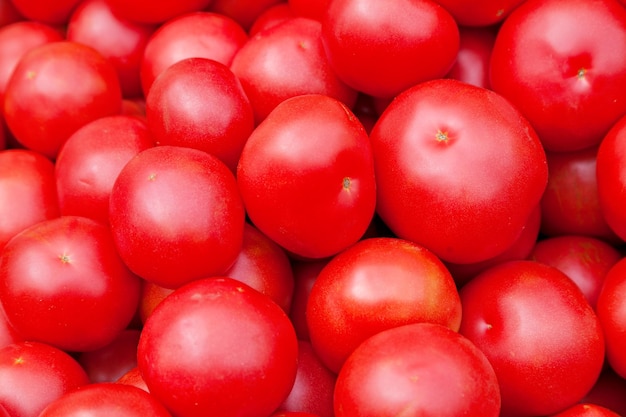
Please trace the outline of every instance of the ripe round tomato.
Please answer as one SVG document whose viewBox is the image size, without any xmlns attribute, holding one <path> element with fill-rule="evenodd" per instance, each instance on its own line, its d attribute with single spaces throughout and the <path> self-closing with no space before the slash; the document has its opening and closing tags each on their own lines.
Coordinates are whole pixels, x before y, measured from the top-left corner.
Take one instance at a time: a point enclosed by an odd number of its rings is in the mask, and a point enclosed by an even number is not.
<svg viewBox="0 0 626 417">
<path fill-rule="evenodd" d="M 179 288 L 159 304 L 145 323 L 138 346 L 138 366 L 150 392 L 178 417 L 223 417 L 230 416 L 249 417 L 270 415 L 285 399 L 293 386 L 297 370 L 297 341 L 294 329 L 284 311 L 268 297 L 240 282 L 229 278 L 213 277 L 194 281 Z"/>
<path fill-rule="evenodd" d="M 601 406 L 592 404 L 582 403 L 584 404 L 577 404 L 559 413 L 553 415 L 550 417 L 620 417 L 620 415 L 613 411 Z"/>
<path fill-rule="evenodd" d="M 128 417 L 173 417 L 161 403 L 148 393 L 134 386 L 114 383 L 95 383 L 80 387 L 66 394 L 49 404 L 38 417 L 82 417 L 86 416 L 95 417 L 123 416 Z"/>
<path fill-rule="evenodd" d="M 453 17 L 439 4 L 430 0 L 387 0 L 383 2 L 366 0 L 332 0 L 322 20 L 322 42 L 331 66 L 339 78 L 356 90 L 378 97 L 392 97 L 404 90 L 420 82 L 444 76 L 452 67 L 459 49 L 459 29 Z"/>
<path fill-rule="evenodd" d="M 30 50 L 21 57 L 6 87 L 4 106 L 5 121 L 16 139 L 25 147 L 39 152 L 50 158 L 55 158 L 60 148 L 70 135 L 86 124 L 98 118 L 117 114 L 121 111 L 122 97 L 118 78 L 113 64 L 91 47 L 70 41 L 48 42 Z"/>
<path fill-rule="evenodd" d="M 114 382 L 129 371 L 137 366 L 137 347 L 140 335 L 140 330 L 136 329 L 126 329 L 119 334 L 112 342 L 101 348 L 86 352 L 81 352 L 75 357 L 86 372 L 91 383 Z"/>
<path fill-rule="evenodd" d="M 438 2 L 452 14 L 458 24 L 467 27 L 482 27 L 496 24 L 501 22 L 507 18 L 512 11 L 526 0 L 482 0 L 470 2 L 462 0 L 438 0 Z"/>
<path fill-rule="evenodd" d="M 334 255 L 357 241 L 367 229 L 373 216 L 376 202 L 373 157 L 367 134 L 357 118 L 344 104 L 328 96 L 312 94 L 293 97 L 282 102 L 254 131 L 245 144 L 237 170 L 238 185 L 250 220 L 261 231 L 288 251 L 306 258 L 321 258 Z"/>
<path fill-rule="evenodd" d="M 446 78 L 452 78 L 484 88 L 490 88 L 490 75 L 489 77 L 491 52 L 496 38 L 497 32 L 496 28 L 490 26 L 477 28 L 465 27 L 459 28 L 460 38 L 459 51 L 455 62 L 450 71 L 446 74 Z"/>
<path fill-rule="evenodd" d="M 89 384 L 88 376 L 79 363 L 71 356 L 62 350 L 44 343 L 26 341 L 8 345 L 0 349 L 0 403 L 11 417 L 26 417 L 39 416 L 41 411 L 50 403 L 67 393 L 81 386 Z"/>
<path fill-rule="evenodd" d="M 552 151 L 570 151 L 583 149 L 598 144 L 606 132 L 626 111 L 626 101 L 622 99 L 626 91 L 626 9 L 615 0 L 570 0 L 566 2 L 558 0 L 527 0 L 512 12 L 499 29 L 491 59 L 491 87 L 512 102 L 528 119 L 536 131 L 546 149 Z"/>
<path fill-rule="evenodd" d="M 136 0 L 132 1 L 118 0 L 107 0 L 113 12 L 117 15 L 128 20 L 143 23 L 158 24 L 163 23 L 184 14 L 200 11 L 206 8 L 211 2 L 211 0 L 179 0 L 175 1 L 167 0 Z"/>
<path fill-rule="evenodd" d="M 75 7 L 80 3 L 80 0 L 57 0 L 53 1 L 39 0 L 11 0 L 19 14 L 28 19 L 54 25 L 62 25 L 66 23 Z"/>
<path fill-rule="evenodd" d="M 493 369 L 484 354 L 463 336 L 447 327 L 430 323 L 414 323 L 386 330 L 367 339 L 352 353 L 341 370 L 336 381 L 334 404 L 336 417 L 371 417 L 396 416 L 453 417 L 463 415 L 482 417 L 498 417 L 500 410 L 500 396 L 497 379 Z"/>
<path fill-rule="evenodd" d="M 329 63 L 320 39 L 322 27 L 320 22 L 305 18 L 292 18 L 249 39 L 236 54 L 230 68 L 239 79 L 253 107 L 256 122 L 260 123 L 279 104 L 288 98 L 305 94 L 323 94 L 334 98 L 352 108 L 357 96 L 356 91 L 338 78 Z"/>
<path fill-rule="evenodd" d="M 115 243 L 120 256 L 133 272 L 147 280 L 168 288 L 174 288 L 188 282 L 205 276 L 223 273 L 232 265 L 242 246 L 245 215 L 234 175 L 226 165 L 210 154 L 196 149 L 172 146 L 158 146 L 144 150 L 131 159 L 122 169 L 114 183 L 110 198 L 109 219 Z"/>
<path fill-rule="evenodd" d="M 439 79 L 416 85 L 394 99 L 379 118 L 370 135 L 375 161 L 377 189 L 377 213 L 397 236 L 423 245 L 445 261 L 456 263 L 472 263 L 491 258 L 503 252 L 515 242 L 539 203 L 546 186 L 548 173 L 545 154 L 539 140 L 526 120 L 508 101 L 492 91 L 451 79 Z"/>
<path fill-rule="evenodd" d="M 202 150 L 216 156 L 234 172 L 244 145 L 254 127 L 253 109 L 238 79 L 226 65 L 208 58 L 189 58 L 178 62 L 165 69 L 154 82 L 146 97 L 146 118 L 151 133 L 158 144 L 163 145 L 183 146 Z"/>
<path fill-rule="evenodd" d="M 140 152 L 154 146 L 154 142 L 145 121 L 135 117 L 122 115 L 114 115 L 100 118 L 86 124 L 71 135 L 61 148 L 55 163 L 55 178 L 60 210 L 63 215 L 77 215 L 91 218 L 109 224 L 109 200 L 115 180 L 126 163 Z"/>
<path fill-rule="evenodd" d="M 484 353 L 495 370 L 499 383 L 502 401 L 502 417 L 517 416 L 541 416 L 559 412 L 577 403 L 593 386 L 603 366 L 605 346 L 603 333 L 597 316 L 576 284 L 561 271 L 554 267 L 529 260 L 507 262 L 493 267 L 483 272 L 460 289 L 463 314 L 460 332 L 479 348 Z"/>
<path fill-rule="evenodd" d="M 23 339 L 44 342 L 68 351 L 79 352 L 98 349 L 112 342 L 128 325 L 136 312 L 139 300 L 140 280 L 129 271 L 118 255 L 109 228 L 101 223 L 84 217 L 64 216 L 37 223 L 16 235 L 6 245 L 0 255 L 0 299 L 8 319 Z"/>
<path fill-rule="evenodd" d="M 212 0 L 208 10 L 228 17 L 234 20 L 246 30 L 249 30 L 255 21 L 264 11 L 273 6 L 278 4 L 282 4 L 284 0 Z"/>
<path fill-rule="evenodd" d="M 307 303 L 306 316 L 311 343 L 324 364 L 334 372 L 338 372 L 349 355 L 367 338 L 386 329 L 416 322 L 428 322 L 440 324 L 457 332 L 461 321 L 461 304 L 453 278 L 440 260 L 428 250 L 411 242 L 394 238 L 370 238 L 359 241 L 334 257 L 320 272 L 312 287 Z"/>
</svg>

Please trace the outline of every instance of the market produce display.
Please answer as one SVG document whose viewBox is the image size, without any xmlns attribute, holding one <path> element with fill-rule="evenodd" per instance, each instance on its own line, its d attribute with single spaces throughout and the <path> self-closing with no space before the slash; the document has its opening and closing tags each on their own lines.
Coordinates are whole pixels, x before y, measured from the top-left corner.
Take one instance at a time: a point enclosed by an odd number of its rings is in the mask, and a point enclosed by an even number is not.
<svg viewBox="0 0 626 417">
<path fill-rule="evenodd" d="M 0 417 L 170 416 L 176 417 L 626 417 L 626 0 L 591 0 L 0 0 Z"/>
</svg>

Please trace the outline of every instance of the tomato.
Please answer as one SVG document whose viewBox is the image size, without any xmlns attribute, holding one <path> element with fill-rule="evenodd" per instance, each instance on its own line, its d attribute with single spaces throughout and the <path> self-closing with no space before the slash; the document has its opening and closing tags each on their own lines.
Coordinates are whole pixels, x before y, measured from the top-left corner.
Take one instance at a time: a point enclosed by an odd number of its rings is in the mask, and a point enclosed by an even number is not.
<svg viewBox="0 0 626 417">
<path fill-rule="evenodd" d="M 507 262 L 493 267 L 483 272 L 461 288 L 460 293 L 463 311 L 460 333 L 466 337 L 485 354 L 494 369 L 498 379 L 502 401 L 502 416 L 530 416 L 547 415 L 562 411 L 578 402 L 593 386 L 599 375 L 604 363 L 605 342 L 598 318 L 580 290 L 570 278 L 557 268 L 529 260 Z"/>
<path fill-rule="evenodd" d="M 258 33 L 264 30 L 286 21 L 296 16 L 288 3 L 281 2 L 268 8 L 260 14 L 256 18 L 248 31 L 250 37 L 254 37 Z"/>
<path fill-rule="evenodd" d="M 622 254 L 618 249 L 604 241 L 592 237 L 572 235 L 565 235 L 543 239 L 537 242 L 530 254 L 530 259 L 550 265 L 564 272 L 569 278 L 573 280 L 582 291 L 590 305 L 595 309 L 598 297 L 608 271 L 622 258 Z"/>
<path fill-rule="evenodd" d="M 335 256 L 320 272 L 312 287 L 307 303 L 306 316 L 311 343 L 324 364 L 332 370 L 338 372 L 350 353 L 367 338 L 386 329 L 416 322 L 427 322 L 436 323 L 457 331 L 461 321 L 461 304 L 453 278 L 440 260 L 430 251 L 411 242 L 394 238 L 369 238 L 359 242 Z"/>
<path fill-rule="evenodd" d="M 234 262 L 242 246 L 245 216 L 244 208 L 233 173 L 217 158 L 201 150 L 172 146 L 158 146 L 144 150 L 132 158 L 122 169 L 114 183 L 110 198 L 109 219 L 116 247 L 121 257 L 133 272 L 147 280 L 168 288 L 174 288 L 198 278 L 225 272 Z"/>
<path fill-rule="evenodd" d="M 298 366 L 295 381 L 290 392 L 278 409 L 282 411 L 301 412 L 307 412 L 319 417 L 334 417 L 333 402 L 335 385 L 337 376 L 322 363 L 309 342 L 305 341 L 298 341 Z"/>
<path fill-rule="evenodd" d="M 172 417 L 164 406 L 148 393 L 134 386 L 112 383 L 96 383 L 81 387 L 62 396 L 47 406 L 38 417 L 81 417 L 87 415 L 91 417 L 106 417 L 116 415 L 121 415 L 129 417 L 143 417 L 147 416 L 160 417 Z"/>
<path fill-rule="evenodd" d="M 55 25 L 61 25 L 67 23 L 68 19 L 75 7 L 79 4 L 80 0 L 56 0 L 53 2 L 42 0 L 10 0 L 18 13 L 29 20 Z"/>
<path fill-rule="evenodd" d="M 569 151 L 580 150 L 598 144 L 609 129 L 626 111 L 626 102 L 621 99 L 626 92 L 626 9 L 615 0 L 573 0 L 565 3 L 558 0 L 527 0 L 512 12 L 501 26 L 492 52 L 491 65 L 491 87 L 512 102 L 528 119 L 537 132 L 545 148 L 550 151 Z"/>
<path fill-rule="evenodd" d="M 269 8 L 275 5 L 281 4 L 284 0 L 212 0 L 212 1 L 208 10 L 233 19 L 246 30 L 249 30 L 256 19 L 265 11 Z"/>
<path fill-rule="evenodd" d="M 24 18 L 17 10 L 13 4 L 13 0 L 0 0 L 0 27 L 1 27 L 20 21 L 24 20 Z"/>
<path fill-rule="evenodd" d="M 484 88 L 490 88 L 490 74 L 489 76 L 491 54 L 497 33 L 497 28 L 491 26 L 478 28 L 466 27 L 459 27 L 460 40 L 459 49 L 456 60 L 452 67 L 446 75 L 446 78 L 452 78 Z"/>
<path fill-rule="evenodd" d="M 256 122 L 260 123 L 279 104 L 288 98 L 305 94 L 319 94 L 332 97 L 351 107 L 356 99 L 356 91 L 341 81 L 333 71 L 326 56 L 320 39 L 322 27 L 320 22 L 305 18 L 292 18 L 249 39 L 235 55 L 230 68 L 239 79 L 253 107 Z"/>
<path fill-rule="evenodd" d="M 72 41 L 48 42 L 26 52 L 17 64 L 5 90 L 4 112 L 7 125 L 18 141 L 27 148 L 40 152 L 50 158 L 55 158 L 61 146 L 72 133 L 89 122 L 101 117 L 117 114 L 121 109 L 122 98 L 118 79 L 113 65 L 99 53 L 90 47 Z"/>
<path fill-rule="evenodd" d="M 351 354 L 337 377 L 334 402 L 335 417 L 388 417 L 402 415 L 418 415 L 426 417 L 449 417 L 462 415 L 488 417 L 500 416 L 500 396 L 497 379 L 493 369 L 484 354 L 463 336 L 444 326 L 431 323 L 414 323 L 386 330 L 367 339 Z"/>
<path fill-rule="evenodd" d="M 131 385 L 144 390 L 144 391 L 149 392 L 146 384 L 141 375 L 139 368 L 137 366 L 129 370 L 116 381 L 116 383 Z"/>
<path fill-rule="evenodd" d="M 64 394 L 89 383 L 88 376 L 79 363 L 67 353 L 47 344 L 35 342 L 21 342 L 5 346 L 0 351 L 0 403 L 12 417 L 36 417 L 47 405 L 60 397 Z"/>
<path fill-rule="evenodd" d="M 320 0 L 313 2 L 305 0 L 288 0 L 287 3 L 296 15 L 309 18 L 315 19 L 321 21 L 326 13 L 332 0 Z"/>
<path fill-rule="evenodd" d="M 100 118 L 88 123 L 72 134 L 62 146 L 57 157 L 54 171 L 60 209 L 63 215 L 76 215 L 91 218 L 109 224 L 109 200 L 115 180 L 126 163 L 140 152 L 154 146 L 154 141 L 145 122 L 135 117 L 122 115 L 114 115 Z"/>
<path fill-rule="evenodd" d="M 607 360 L 613 370 L 622 378 L 626 378 L 626 353 L 623 348 L 626 340 L 626 257 L 614 264 L 605 277 L 602 288 L 598 297 L 596 310 L 606 338 L 606 350 Z"/>
<path fill-rule="evenodd" d="M 505 99 L 489 90 L 451 79 L 439 79 L 417 85 L 405 91 L 389 104 L 374 127 L 370 136 L 374 155 L 377 189 L 377 213 L 397 236 L 423 245 L 445 261 L 455 263 L 473 263 L 491 258 L 503 252 L 516 241 L 539 202 L 546 186 L 548 173 L 545 153 L 538 138 L 524 117 Z"/>
<path fill-rule="evenodd" d="M 137 347 L 140 335 L 140 330 L 134 329 L 126 329 L 120 333 L 112 342 L 102 348 L 86 352 L 79 353 L 76 358 L 87 374 L 91 383 L 111 382 L 115 382 L 126 373 L 137 366 Z"/>
<path fill-rule="evenodd" d="M 622 415 L 626 414 L 626 399 L 623 395 L 626 389 L 626 380 L 615 373 L 609 365 L 605 367 L 591 390 L 585 396 L 581 401 L 584 403 L 596 404 L 612 410 Z"/>
<path fill-rule="evenodd" d="M 212 0 L 181 0 L 177 1 L 163 0 L 149 0 L 134 1 L 116 0 L 106 0 L 114 13 L 124 19 L 141 23 L 160 24 L 178 17 L 184 14 L 200 11 L 204 9 L 210 4 Z"/>
<path fill-rule="evenodd" d="M 163 145 L 184 146 L 202 150 L 216 156 L 234 172 L 244 145 L 254 127 L 253 109 L 238 79 L 226 65 L 207 58 L 189 58 L 178 62 L 165 69 L 154 82 L 146 97 L 146 118 L 151 133 L 158 144 Z"/>
<path fill-rule="evenodd" d="M 289 316 L 296 331 L 299 340 L 310 341 L 308 325 L 306 319 L 306 310 L 309 297 L 314 283 L 324 266 L 328 263 L 331 258 L 325 258 L 316 260 L 296 260 L 292 261 L 292 270 L 294 278 L 294 287 L 291 308 Z"/>
<path fill-rule="evenodd" d="M 216 417 L 237 415 L 241 417 L 270 415 L 284 400 L 293 386 L 297 370 L 297 341 L 294 329 L 284 311 L 268 297 L 244 284 L 229 278 L 213 277 L 194 281 L 179 288 L 161 302 L 148 318 L 143 329 L 138 346 L 138 367 L 151 393 L 178 417 L 212 416 Z"/>
<path fill-rule="evenodd" d="M 323 258 L 337 253 L 359 240 L 367 229 L 373 216 L 376 204 L 374 171 L 372 150 L 365 130 L 353 113 L 342 103 L 328 96 L 313 94 L 293 97 L 282 102 L 254 131 L 245 144 L 237 170 L 238 186 L 249 218 L 258 229 L 289 252 L 308 258 Z"/>
<path fill-rule="evenodd" d="M 0 255 L 0 298 L 8 320 L 24 339 L 47 343 L 65 350 L 77 352 L 92 350 L 108 345 L 129 324 L 138 306 L 140 280 L 130 272 L 117 253 L 109 228 L 91 219 L 73 216 L 64 216 L 35 224 L 16 235 L 6 245 Z"/>
<path fill-rule="evenodd" d="M 60 215 L 54 171 L 55 167 L 51 161 L 37 152 L 21 149 L 0 150 L 0 247 L 4 246 L 13 236 L 25 229 L 41 221 L 50 220 Z"/>
<path fill-rule="evenodd" d="M 578 404 L 571 407 L 566 410 L 556 414 L 552 415 L 552 417 L 619 417 L 620 415 L 606 408 L 597 405 L 591 404 Z"/>
<path fill-rule="evenodd" d="M 452 67 L 459 49 L 459 31 L 456 22 L 448 12 L 436 2 L 428 0 L 390 0 L 383 2 L 373 2 L 366 0 L 335 0 L 330 3 L 328 10 L 322 19 L 322 42 L 332 68 L 340 79 L 356 90 L 378 97 L 392 97 L 415 84 L 435 78 L 443 77 Z"/>
<path fill-rule="evenodd" d="M 119 80 L 123 97 L 139 97 L 142 93 L 139 71 L 144 50 L 148 41 L 156 28 L 152 25 L 138 23 L 121 18 L 113 12 L 109 0 L 82 0 L 70 17 L 67 27 L 67 39 L 90 46 L 112 62 L 116 70 Z"/>
<path fill-rule="evenodd" d="M 182 15 L 164 22 L 153 34 L 145 47 L 140 69 L 140 77 L 144 96 L 147 95 L 153 82 L 161 72 L 173 64 L 186 58 L 196 57 L 212 59 L 230 67 L 235 54 L 248 41 L 248 35 L 242 27 L 231 18 L 216 13 L 206 12 L 197 12 Z"/>
<path fill-rule="evenodd" d="M 622 241 L 608 225 L 600 203 L 598 179 L 596 175 L 598 145 L 578 151 L 562 152 L 546 152 L 549 174 L 547 187 L 542 197 L 541 204 L 542 218 L 541 233 L 547 236 L 572 235 L 582 235 L 600 238 L 614 244 L 618 244 Z M 604 160 L 602 164 L 601 171 L 609 168 L 608 161 Z M 611 193 L 610 200 L 614 199 L 615 195 Z"/>
<path fill-rule="evenodd" d="M 596 158 L 596 170 L 597 188 L 600 211 L 609 227 L 622 241 L 626 240 L 626 188 L 623 184 L 626 184 L 626 117 L 622 117 L 610 130 L 600 143 Z"/>
</svg>

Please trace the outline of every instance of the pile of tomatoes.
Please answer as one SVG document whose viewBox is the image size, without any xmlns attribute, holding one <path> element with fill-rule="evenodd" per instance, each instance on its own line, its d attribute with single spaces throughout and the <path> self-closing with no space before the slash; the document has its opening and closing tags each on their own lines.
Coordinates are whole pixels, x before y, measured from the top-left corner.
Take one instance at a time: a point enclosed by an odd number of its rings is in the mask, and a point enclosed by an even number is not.
<svg viewBox="0 0 626 417">
<path fill-rule="evenodd" d="M 626 415 L 626 2 L 619 0 L 130 0 L 0 0 L 0 353 L 0 417 L 120 416 L 221 417 L 606 417 Z"/>
</svg>

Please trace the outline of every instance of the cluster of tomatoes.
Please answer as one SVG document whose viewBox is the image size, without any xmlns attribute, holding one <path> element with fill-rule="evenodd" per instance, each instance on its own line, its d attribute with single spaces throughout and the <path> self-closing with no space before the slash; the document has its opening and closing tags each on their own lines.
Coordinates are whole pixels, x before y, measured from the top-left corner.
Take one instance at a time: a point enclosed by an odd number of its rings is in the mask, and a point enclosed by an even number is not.
<svg viewBox="0 0 626 417">
<path fill-rule="evenodd" d="M 0 417 L 144 416 L 185 417 L 454 417 L 610 417 L 626 414 L 626 2 L 618 0 L 59 0 L 0 0 L 0 347 Z"/>
</svg>

